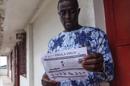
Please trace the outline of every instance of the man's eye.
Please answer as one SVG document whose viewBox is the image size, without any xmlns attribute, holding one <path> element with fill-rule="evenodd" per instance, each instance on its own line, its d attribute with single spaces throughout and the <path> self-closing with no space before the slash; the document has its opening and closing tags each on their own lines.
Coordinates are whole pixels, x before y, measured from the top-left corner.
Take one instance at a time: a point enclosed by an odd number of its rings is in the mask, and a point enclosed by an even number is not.
<svg viewBox="0 0 130 86">
<path fill-rule="evenodd" d="M 65 11 L 60 11 L 60 15 L 65 15 Z"/>
<path fill-rule="evenodd" d="M 72 13 L 72 14 L 77 12 L 75 10 L 71 10 L 70 13 Z"/>
</svg>

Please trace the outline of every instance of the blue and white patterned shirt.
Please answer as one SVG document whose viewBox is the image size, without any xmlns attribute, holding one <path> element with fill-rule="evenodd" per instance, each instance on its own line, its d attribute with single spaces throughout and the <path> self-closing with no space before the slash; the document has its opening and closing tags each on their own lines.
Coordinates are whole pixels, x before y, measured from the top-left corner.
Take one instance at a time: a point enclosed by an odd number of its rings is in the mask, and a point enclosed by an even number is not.
<svg viewBox="0 0 130 86">
<path fill-rule="evenodd" d="M 60 33 L 55 37 L 51 39 L 48 45 L 48 53 L 56 52 L 58 51 L 72 49 L 84 47 L 87 47 L 88 54 L 91 53 L 95 52 L 100 53 L 103 55 L 104 59 L 104 67 L 103 72 L 89 72 L 88 70 L 88 75 L 86 75 L 86 79 L 84 80 L 68 80 L 62 81 L 60 82 L 60 86 L 100 86 L 100 83 L 104 81 L 111 81 L 113 79 L 114 75 L 114 67 L 112 58 L 108 43 L 108 41 L 105 33 L 99 29 L 98 28 L 88 27 L 82 26 L 80 29 L 69 32 L 62 32 Z"/>
</svg>

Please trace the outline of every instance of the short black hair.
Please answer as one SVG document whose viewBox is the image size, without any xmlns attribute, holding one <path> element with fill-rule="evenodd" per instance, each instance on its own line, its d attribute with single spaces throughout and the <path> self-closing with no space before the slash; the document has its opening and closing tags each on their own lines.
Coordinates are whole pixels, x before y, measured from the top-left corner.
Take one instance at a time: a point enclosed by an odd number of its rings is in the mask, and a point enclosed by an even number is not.
<svg viewBox="0 0 130 86">
<path fill-rule="evenodd" d="M 64 1 L 71 1 L 75 3 L 74 5 L 76 5 L 74 6 L 78 8 L 79 7 L 78 0 L 59 0 L 58 3 L 57 9 L 58 7 L 59 9 L 59 4 Z"/>
</svg>

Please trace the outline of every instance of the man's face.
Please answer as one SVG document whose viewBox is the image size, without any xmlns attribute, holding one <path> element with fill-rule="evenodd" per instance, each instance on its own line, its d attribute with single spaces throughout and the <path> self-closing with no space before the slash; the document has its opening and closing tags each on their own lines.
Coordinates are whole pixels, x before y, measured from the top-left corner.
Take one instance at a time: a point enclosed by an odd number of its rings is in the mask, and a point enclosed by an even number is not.
<svg viewBox="0 0 130 86">
<path fill-rule="evenodd" d="M 78 26 L 78 17 L 80 10 L 78 7 L 77 8 L 75 4 L 74 6 L 75 3 L 74 2 L 70 0 L 71 1 L 64 1 L 60 2 L 58 8 L 58 12 L 60 16 L 61 21 L 66 31 L 71 31 Z"/>
</svg>

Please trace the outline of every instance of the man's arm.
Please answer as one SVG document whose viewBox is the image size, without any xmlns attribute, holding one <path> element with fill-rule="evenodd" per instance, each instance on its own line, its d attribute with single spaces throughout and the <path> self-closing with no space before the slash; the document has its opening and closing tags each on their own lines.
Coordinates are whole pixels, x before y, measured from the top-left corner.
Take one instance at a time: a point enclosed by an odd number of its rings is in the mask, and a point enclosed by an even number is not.
<svg viewBox="0 0 130 86">
<path fill-rule="evenodd" d="M 98 42 L 97 51 L 98 53 L 102 54 L 103 58 L 103 71 L 101 72 L 94 72 L 94 76 L 95 74 L 94 78 L 100 81 L 109 81 L 113 80 L 114 76 L 114 65 L 111 53 L 109 46 L 107 37 L 105 33 L 101 31 L 99 31 L 99 39 L 96 41 Z"/>
</svg>

